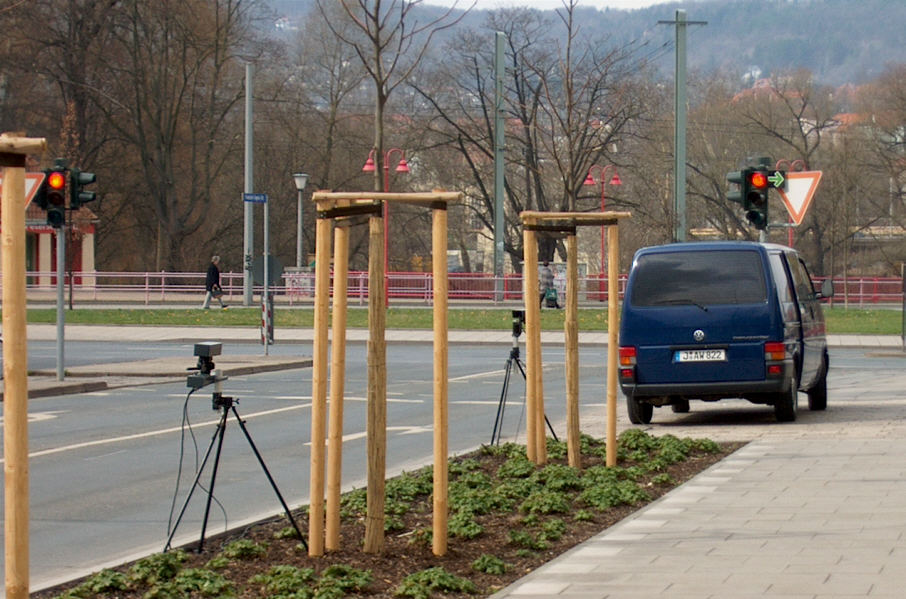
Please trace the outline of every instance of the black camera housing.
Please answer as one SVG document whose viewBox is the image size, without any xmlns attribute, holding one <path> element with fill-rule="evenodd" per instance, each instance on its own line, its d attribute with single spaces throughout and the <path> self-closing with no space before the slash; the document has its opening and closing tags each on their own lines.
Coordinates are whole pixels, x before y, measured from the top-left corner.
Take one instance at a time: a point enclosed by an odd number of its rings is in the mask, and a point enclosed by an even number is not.
<svg viewBox="0 0 906 599">
<path fill-rule="evenodd" d="M 512 310 L 512 333 L 514 338 L 518 338 L 522 333 L 524 327 L 525 321 L 525 310 Z"/>
</svg>

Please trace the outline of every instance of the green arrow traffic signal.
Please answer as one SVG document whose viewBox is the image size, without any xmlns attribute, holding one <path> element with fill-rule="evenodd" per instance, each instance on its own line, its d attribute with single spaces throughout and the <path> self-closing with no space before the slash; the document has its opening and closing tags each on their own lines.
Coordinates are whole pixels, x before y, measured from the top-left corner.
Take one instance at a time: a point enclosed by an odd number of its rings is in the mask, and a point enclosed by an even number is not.
<svg viewBox="0 0 906 599">
<path fill-rule="evenodd" d="M 775 171 L 773 174 L 767 177 L 767 181 L 772 184 L 774 188 L 781 188 L 785 187 L 785 173 L 782 171 Z"/>
</svg>

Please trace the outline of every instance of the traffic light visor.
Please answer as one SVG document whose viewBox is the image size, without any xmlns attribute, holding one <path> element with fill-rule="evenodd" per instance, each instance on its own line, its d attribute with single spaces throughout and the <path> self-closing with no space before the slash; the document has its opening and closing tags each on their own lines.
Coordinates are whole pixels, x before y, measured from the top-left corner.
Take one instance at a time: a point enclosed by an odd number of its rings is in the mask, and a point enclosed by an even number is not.
<svg viewBox="0 0 906 599">
<path fill-rule="evenodd" d="M 65 176 L 63 172 L 54 171 L 49 173 L 47 179 L 47 183 L 50 188 L 54 190 L 62 190 L 65 186 Z"/>
<path fill-rule="evenodd" d="M 767 177 L 765 173 L 760 171 L 753 171 L 750 176 L 750 184 L 754 187 L 760 189 L 767 187 L 768 182 Z"/>
</svg>

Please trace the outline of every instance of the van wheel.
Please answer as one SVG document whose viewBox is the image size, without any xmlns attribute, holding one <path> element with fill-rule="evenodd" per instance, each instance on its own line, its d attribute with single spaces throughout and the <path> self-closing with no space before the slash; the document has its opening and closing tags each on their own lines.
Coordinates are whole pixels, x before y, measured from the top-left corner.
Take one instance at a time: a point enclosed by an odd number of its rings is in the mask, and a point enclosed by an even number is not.
<svg viewBox="0 0 906 599">
<path fill-rule="evenodd" d="M 627 402 L 628 414 L 631 424 L 648 424 L 651 422 L 653 414 L 653 406 L 649 403 L 640 401 L 632 396 L 627 396 Z"/>
<path fill-rule="evenodd" d="M 827 368 L 823 366 L 821 376 L 812 388 L 807 391 L 808 399 L 808 405 L 810 410 L 815 411 L 825 410 L 827 406 Z"/>
<path fill-rule="evenodd" d="M 687 399 L 674 400 L 671 406 L 673 413 L 688 413 L 690 410 L 690 405 Z"/>
<path fill-rule="evenodd" d="M 798 377 L 794 374 L 790 378 L 789 390 L 778 395 L 775 399 L 774 405 L 775 417 L 778 422 L 791 422 L 796 420 L 798 404 Z"/>
</svg>

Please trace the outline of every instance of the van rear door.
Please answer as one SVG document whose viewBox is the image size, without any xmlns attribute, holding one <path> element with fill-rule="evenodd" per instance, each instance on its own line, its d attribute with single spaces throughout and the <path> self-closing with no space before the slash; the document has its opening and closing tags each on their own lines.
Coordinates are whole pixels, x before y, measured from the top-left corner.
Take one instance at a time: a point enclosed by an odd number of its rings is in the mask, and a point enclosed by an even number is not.
<svg viewBox="0 0 906 599">
<path fill-rule="evenodd" d="M 764 342 L 769 339 L 765 332 L 777 329 L 772 322 L 764 255 L 756 247 L 714 251 L 695 249 L 642 253 L 637 258 L 627 293 L 620 344 L 636 347 L 636 383 L 640 385 L 696 382 L 756 381 L 765 378 Z"/>
</svg>

